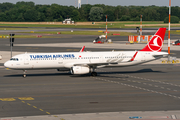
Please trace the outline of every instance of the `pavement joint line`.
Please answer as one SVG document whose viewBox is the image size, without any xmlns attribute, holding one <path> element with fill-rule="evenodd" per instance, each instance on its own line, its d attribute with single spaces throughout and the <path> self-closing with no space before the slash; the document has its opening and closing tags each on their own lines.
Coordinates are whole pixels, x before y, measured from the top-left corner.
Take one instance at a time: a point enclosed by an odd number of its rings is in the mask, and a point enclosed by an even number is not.
<svg viewBox="0 0 180 120">
<path fill-rule="evenodd" d="M 171 83 L 162 82 L 157 80 L 153 80 L 145 78 L 141 78 L 139 77 L 139 79 L 143 79 L 149 81 L 157 82 L 165 84 L 169 84 L 173 86 L 177 86 L 180 87 L 180 85 L 176 85 Z M 138 78 L 138 77 L 129 75 L 121 74 L 117 74 L 119 75 L 123 75 L 131 77 Z"/>
<path fill-rule="evenodd" d="M 153 82 L 159 82 L 159 83 L 168 84 L 168 85 L 172 85 L 172 86 L 179 86 L 180 87 L 180 85 L 176 85 L 171 83 L 161 82 L 161 81 L 157 81 L 157 80 L 146 79 L 145 77 L 144 80 L 153 81 Z M 135 77 L 135 78 L 140 78 L 140 77 Z M 177 90 L 173 90 L 173 91 L 177 91 Z M 118 75 L 121 75 L 121 74 L 118 74 Z M 131 76 L 131 77 L 134 77 L 134 76 Z M 143 84 L 146 84 L 146 83 L 143 83 Z M 142 77 L 141 79 L 143 79 Z M 122 75 L 123 75 L 123 74 Z M 130 76 L 130 75 L 129 75 Z M 151 85 L 150 85 L 151 86 Z M 156 87 L 156 86 L 155 87 Z M 164 88 L 163 88 L 164 89 Z M 169 90 L 169 89 L 168 90 Z M 171 90 L 171 89 L 170 89 Z"/>
<path fill-rule="evenodd" d="M 133 83 L 134 82 L 141 83 L 141 82 L 136 81 L 132 80 Z M 154 85 L 155 87 L 159 87 L 160 86 Z M 156 81 L 154 80 L 152 80 L 148 79 L 148 80 L 152 81 Z M 151 84 L 149 84 L 149 86 L 154 86 Z M 172 90 L 169 88 L 167 88 L 167 90 Z M 131 80 L 127 80 L 127 81 L 131 81 Z M 178 90 L 174 90 L 172 91 L 176 91 Z M 146 83 L 143 83 L 144 84 L 146 85 Z M 164 88 L 165 87 L 161 88 L 164 89 Z M 118 79 L 120 79 L 119 77 Z M 119 75 L 119 74 L 118 73 L 118 75 Z M 103 79 L 102 78 L 102 80 L 103 80 Z M 124 80 L 125 80 L 125 79 L 124 78 Z M 115 83 L 115 82 L 114 81 L 114 83 Z M 168 82 L 168 84 L 169 84 L 169 83 Z"/>
<path fill-rule="evenodd" d="M 161 93 L 162 92 L 154 91 L 154 90 L 149 90 L 149 89 L 141 88 L 141 87 L 134 86 L 135 88 L 137 88 L 137 89 L 142 89 L 146 91 L 153 92 L 153 93 L 162 94 L 162 95 L 170 96 L 170 97 L 175 97 L 176 98 L 178 97 L 180 99 L 180 97 L 177 96 L 174 96 L 170 94 L 166 94 L 166 93 Z M 129 86 L 129 87 L 133 87 L 133 85 L 125 84 L 124 83 L 121 83 L 121 85 Z M 105 79 L 103 81 L 105 81 Z M 110 82 L 112 82 L 111 80 Z M 102 80 L 102 79 L 101 79 Z M 109 81 L 109 80 L 108 80 Z M 115 83 L 115 82 L 114 82 Z"/>
</svg>

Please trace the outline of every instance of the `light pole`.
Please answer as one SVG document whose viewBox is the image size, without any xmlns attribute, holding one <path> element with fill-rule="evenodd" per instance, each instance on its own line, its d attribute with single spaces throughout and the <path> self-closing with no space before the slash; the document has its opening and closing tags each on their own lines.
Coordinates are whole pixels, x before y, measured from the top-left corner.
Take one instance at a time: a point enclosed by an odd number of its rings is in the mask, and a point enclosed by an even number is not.
<svg viewBox="0 0 180 120">
<path fill-rule="evenodd" d="M 11 52 L 11 59 L 12 57 L 12 34 L 10 34 L 11 36 L 10 40 Z"/>
<path fill-rule="evenodd" d="M 106 41 L 107 39 L 107 14 L 106 16 Z"/>
<path fill-rule="evenodd" d="M 142 19 L 143 15 L 140 15 L 140 36 L 142 36 Z"/>
<path fill-rule="evenodd" d="M 170 19 L 171 15 L 171 0 L 169 0 L 169 22 L 168 35 L 168 61 L 170 61 L 170 23 L 171 17 Z"/>
<path fill-rule="evenodd" d="M 9 34 L 10 36 L 10 40 L 11 52 L 11 59 L 12 57 L 12 49 L 14 41 L 14 37 L 11 37 L 15 35 L 16 34 L 11 34 L 13 33 Z"/>
</svg>

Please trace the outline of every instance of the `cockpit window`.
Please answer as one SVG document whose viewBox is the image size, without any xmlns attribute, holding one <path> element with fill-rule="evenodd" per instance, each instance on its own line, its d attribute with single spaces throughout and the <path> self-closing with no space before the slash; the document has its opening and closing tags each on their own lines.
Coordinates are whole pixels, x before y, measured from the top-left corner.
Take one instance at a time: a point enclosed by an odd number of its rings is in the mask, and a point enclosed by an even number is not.
<svg viewBox="0 0 180 120">
<path fill-rule="evenodd" d="M 18 58 L 11 58 L 10 61 L 19 61 Z"/>
</svg>

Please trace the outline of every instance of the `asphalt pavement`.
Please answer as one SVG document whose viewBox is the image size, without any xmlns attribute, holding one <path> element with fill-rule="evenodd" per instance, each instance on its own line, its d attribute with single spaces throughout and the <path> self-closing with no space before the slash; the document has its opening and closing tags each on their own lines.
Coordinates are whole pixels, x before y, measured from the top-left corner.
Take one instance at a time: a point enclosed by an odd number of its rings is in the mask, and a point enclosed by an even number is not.
<svg viewBox="0 0 180 120">
<path fill-rule="evenodd" d="M 145 119 L 168 119 L 173 118 L 180 119 L 180 83 L 179 78 L 180 64 L 162 64 L 160 60 L 158 63 L 152 64 L 144 64 L 136 66 L 128 67 L 102 68 L 97 70 L 98 77 L 91 77 L 89 74 L 85 75 L 72 75 L 68 72 L 59 72 L 56 70 L 28 70 L 26 79 L 22 77 L 23 71 L 4 69 L 2 62 L 0 65 L 0 115 L 1 120 L 8 119 L 18 120 L 33 119 L 37 120 L 44 119 L 50 120 L 67 119 L 81 120 L 86 119 L 100 120 L 119 119 L 127 120 L 134 116 L 139 116 Z M 47 39 L 42 38 L 32 39 L 16 39 L 13 49 L 13 53 L 21 53 L 26 51 L 31 52 L 46 52 L 77 51 L 81 49 L 74 45 L 83 43 L 91 44 L 90 43 L 95 36 L 70 36 L 64 37 L 61 39 L 57 38 Z M 0 39 L 0 52 L 9 56 L 10 50 L 8 39 Z M 121 44 L 102 45 L 102 48 L 92 44 L 91 47 L 85 48 L 91 51 L 108 50 L 112 50 L 112 47 L 120 45 Z M 116 43 L 122 42 L 122 47 L 126 44 L 123 43 L 128 39 L 125 37 L 114 36 L 113 39 Z M 114 49 L 116 50 L 132 50 L 136 45 L 131 45 L 131 49 L 129 47 Z M 57 44 L 61 44 L 65 47 L 59 47 L 51 46 L 52 43 Z M 178 48 L 173 48 L 175 53 L 179 52 Z M 137 46 L 146 46 L 144 44 Z M 71 46 L 64 46 L 68 44 Z M 112 46 L 110 47 L 104 47 L 106 46 Z M 179 36 L 174 38 L 178 38 Z"/>
</svg>

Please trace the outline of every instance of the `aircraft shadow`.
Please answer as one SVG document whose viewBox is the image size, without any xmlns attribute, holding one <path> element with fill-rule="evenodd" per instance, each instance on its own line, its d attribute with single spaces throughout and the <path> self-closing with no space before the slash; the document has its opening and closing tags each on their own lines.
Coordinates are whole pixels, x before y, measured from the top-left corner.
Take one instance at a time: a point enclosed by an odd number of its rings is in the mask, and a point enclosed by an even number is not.
<svg viewBox="0 0 180 120">
<path fill-rule="evenodd" d="M 120 71 L 106 72 L 97 72 L 97 76 L 105 75 L 110 74 L 108 75 L 113 74 L 124 74 L 137 73 L 149 73 L 147 72 L 154 73 L 152 72 L 157 73 L 157 72 L 160 73 L 164 73 L 166 72 L 158 71 L 154 71 L 151 69 L 140 69 L 142 70 L 134 71 L 122 71 L 118 72 Z M 92 75 L 90 74 L 87 74 L 83 75 L 73 75 L 70 77 L 88 77 Z M 124 76 L 123 78 L 125 78 Z"/>
<path fill-rule="evenodd" d="M 152 74 L 152 72 L 165 73 L 161 71 L 154 71 L 151 69 L 140 69 L 142 70 L 134 71 L 124 71 L 118 72 L 120 71 L 115 72 L 117 71 L 113 72 L 107 72 L 109 73 L 105 72 L 99 72 L 97 73 L 106 74 L 123 74 L 136 73 L 146 73 L 151 72 Z"/>
<path fill-rule="evenodd" d="M 77 75 L 73 75 L 69 72 L 64 72 L 66 73 L 48 73 L 42 74 L 44 73 L 34 74 L 27 74 L 26 73 L 27 77 L 32 77 L 43 76 L 41 77 L 50 76 L 63 76 L 78 77 L 87 77 L 91 76 L 91 74 Z M 97 72 L 97 76 L 101 76 L 101 74 L 103 75 L 107 74 L 105 75 L 110 74 L 108 75 L 113 74 L 122 74 L 137 73 L 146 73 L 150 72 L 153 73 L 151 72 L 165 73 L 161 71 L 154 71 L 151 69 L 141 69 L 143 70 L 133 71 L 122 71 L 118 72 L 120 71 L 106 72 Z M 15 74 L 13 75 L 6 75 L 3 77 L 22 77 L 23 74 Z"/>
<path fill-rule="evenodd" d="M 41 77 L 50 76 L 68 76 L 72 74 L 68 73 L 47 73 L 45 74 L 42 73 L 38 74 L 26 74 L 27 77 L 32 77 L 43 76 Z M 17 74 L 13 75 L 6 75 L 3 77 L 21 77 L 24 75 L 22 74 Z"/>
</svg>

